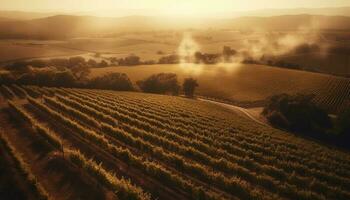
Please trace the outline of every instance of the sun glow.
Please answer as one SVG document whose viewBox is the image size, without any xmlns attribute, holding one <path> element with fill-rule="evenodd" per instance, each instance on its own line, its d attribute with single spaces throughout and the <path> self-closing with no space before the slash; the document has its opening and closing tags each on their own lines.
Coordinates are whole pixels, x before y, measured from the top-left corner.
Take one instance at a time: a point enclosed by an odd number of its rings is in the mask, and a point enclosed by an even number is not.
<svg viewBox="0 0 350 200">
<path fill-rule="evenodd" d="M 1 0 L 0 10 L 20 10 L 42 12 L 40 11 L 51 12 L 61 12 L 87 14 L 96 14 L 104 16 L 149 15 L 175 15 L 200 17 L 207 16 L 216 16 L 221 13 L 228 13 L 232 14 L 236 11 L 242 11 L 272 8 L 286 8 L 315 7 L 316 4 L 317 7 L 340 6 L 348 6 L 350 5 L 348 0 L 312 0 L 305 1 L 273 0 L 266 1 L 258 0 L 247 0 L 243 1 L 229 0 L 150 0 L 76 0 L 62 0 L 58 1 L 54 0 L 30 0 L 30 4 L 27 0 Z"/>
</svg>

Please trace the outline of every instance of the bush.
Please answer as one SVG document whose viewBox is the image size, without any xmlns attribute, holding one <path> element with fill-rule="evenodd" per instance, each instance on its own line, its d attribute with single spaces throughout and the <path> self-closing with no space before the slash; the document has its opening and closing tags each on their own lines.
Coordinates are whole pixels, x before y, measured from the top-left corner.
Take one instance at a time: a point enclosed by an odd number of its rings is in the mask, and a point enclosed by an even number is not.
<svg viewBox="0 0 350 200">
<path fill-rule="evenodd" d="M 170 73 L 162 73 L 158 74 L 155 74 L 143 80 L 137 82 L 137 84 L 143 92 L 155 93 L 162 94 L 170 93 L 174 95 L 178 95 L 180 87 L 178 83 L 177 76 L 176 74 Z"/>
<path fill-rule="evenodd" d="M 123 91 L 130 91 L 134 90 L 133 86 L 130 80 L 126 74 L 122 73 L 111 73 L 100 77 L 98 77 L 93 79 L 88 82 L 88 87 L 92 88 L 101 89 L 107 89 Z"/>
<path fill-rule="evenodd" d="M 327 113 L 312 102 L 313 96 L 301 95 L 297 95 L 293 96 L 285 94 L 277 95 L 270 98 L 266 106 L 263 111 L 263 113 L 267 118 L 272 125 L 279 127 L 288 129 L 292 131 L 301 132 L 308 132 L 315 133 L 324 132 L 332 127 L 332 125 Z"/>
</svg>

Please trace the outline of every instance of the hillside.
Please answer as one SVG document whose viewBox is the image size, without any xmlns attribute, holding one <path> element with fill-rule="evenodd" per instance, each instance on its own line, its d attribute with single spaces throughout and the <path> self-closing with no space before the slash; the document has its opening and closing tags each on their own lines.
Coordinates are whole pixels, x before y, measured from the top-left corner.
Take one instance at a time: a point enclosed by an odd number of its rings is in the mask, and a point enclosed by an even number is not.
<svg viewBox="0 0 350 200">
<path fill-rule="evenodd" d="M 11 86 L 2 86 L 2 94 L 7 98 L 13 100 L 8 104 L 1 99 L 0 125 L 6 132 L 1 132 L 1 147 L 8 146 L 28 164 L 27 168 L 37 180 L 47 195 L 54 199 L 63 198 L 68 194 L 75 198 L 97 199 L 104 198 L 90 195 L 109 195 L 109 199 L 150 199 L 146 193 L 150 194 L 152 199 L 196 199 L 200 198 L 227 199 L 349 199 L 350 155 L 275 129 L 257 124 L 253 121 L 243 118 L 227 109 L 210 103 L 170 96 L 96 90 L 44 88 Z M 68 173 L 75 174 L 75 182 L 82 185 L 73 184 L 68 187 L 57 187 L 57 182 L 68 181 L 63 178 Z M 55 173 L 49 173 L 48 168 L 52 162 L 66 167 L 54 167 Z M 41 100 L 29 97 L 23 98 L 28 95 L 36 97 L 41 93 L 46 95 Z M 37 144 L 46 144 L 47 148 L 40 148 L 40 157 L 36 148 Z M 94 183 L 100 183 L 100 187 L 93 187 Z M 132 182 L 123 181 L 123 177 Z M 117 193 L 112 193 L 115 189 L 119 189 Z M 64 154 L 59 153 L 63 148 Z"/>
<path fill-rule="evenodd" d="M 59 13 L 47 12 L 33 12 L 19 11 L 1 10 L 0 11 L 0 17 L 2 17 L 14 20 L 30 20 L 35 19 L 48 17 L 53 16 L 58 14 Z"/>
<path fill-rule="evenodd" d="M 304 8 L 276 9 L 263 9 L 247 11 L 238 12 L 224 13 L 219 13 L 218 12 L 219 16 L 223 16 L 227 17 L 230 16 L 234 17 L 241 16 L 251 16 L 268 17 L 272 16 L 291 15 L 299 15 L 303 14 L 316 15 L 339 16 L 350 16 L 350 7 L 324 7 L 322 8 Z"/>
<path fill-rule="evenodd" d="M 0 22 L 0 28 L 7 31 L 0 32 L 0 38 L 13 38 L 60 39 L 76 37 L 93 36 L 132 31 L 138 31 L 173 30 L 196 29 L 196 28 L 205 29 L 212 28 L 216 29 L 251 30 L 299 30 L 300 28 L 322 30 L 350 30 L 350 17 L 312 15 L 291 15 L 268 17 L 243 17 L 231 19 L 210 19 L 196 18 L 162 17 L 138 16 L 132 16 L 117 18 L 107 18 L 88 16 L 57 15 L 44 18 L 30 20 L 26 20 L 6 22 Z"/>
<path fill-rule="evenodd" d="M 349 105 L 349 97 L 350 79 L 327 75 L 296 70 L 292 70 L 261 65 L 247 65 L 243 64 L 239 65 L 230 64 L 194 66 L 184 64 L 184 66 L 176 65 L 157 65 L 129 67 L 116 67 L 98 68 L 92 69 L 91 76 L 99 76 L 106 73 L 115 72 L 120 72 L 125 73 L 130 77 L 133 82 L 146 78 L 152 74 L 164 72 L 177 74 L 181 83 L 183 79 L 191 76 L 198 80 L 199 86 L 197 91 L 199 95 L 231 101 L 238 105 L 250 107 L 259 106 L 263 105 L 266 98 L 272 95 L 283 93 L 295 94 L 299 93 L 316 95 L 315 100 L 321 104 L 325 108 L 332 112 L 337 112 Z"/>
<path fill-rule="evenodd" d="M 224 20 L 221 22 L 223 23 L 216 26 L 234 29 L 240 29 L 263 30 L 296 30 L 300 29 L 313 30 L 350 30 L 350 17 L 342 16 L 332 16 L 312 15 L 304 14 L 302 15 L 286 15 L 267 17 L 256 17 L 252 16 L 235 18 L 236 19 Z"/>
</svg>

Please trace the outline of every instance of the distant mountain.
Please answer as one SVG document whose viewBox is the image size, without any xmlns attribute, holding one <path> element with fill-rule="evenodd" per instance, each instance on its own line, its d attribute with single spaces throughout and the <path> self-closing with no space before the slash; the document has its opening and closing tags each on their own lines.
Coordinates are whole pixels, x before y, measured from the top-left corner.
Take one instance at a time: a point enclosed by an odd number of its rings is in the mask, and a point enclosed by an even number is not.
<svg viewBox="0 0 350 200">
<path fill-rule="evenodd" d="M 0 17 L 0 22 L 9 21 L 13 21 L 13 19 L 2 17 Z"/>
<path fill-rule="evenodd" d="M 311 15 L 283 15 L 285 16 L 262 17 L 243 17 L 226 20 L 222 20 L 217 26 L 223 28 L 237 29 L 268 30 L 296 30 L 304 28 L 304 29 L 333 30 L 350 30 L 350 17 L 340 16 L 333 16 Z"/>
<path fill-rule="evenodd" d="M 229 19 L 216 19 L 184 18 L 174 18 L 143 16 L 133 16 L 117 18 L 107 18 L 88 16 L 57 15 L 54 16 L 31 20 L 13 21 L 0 21 L 0 38 L 25 38 L 54 39 L 78 37 L 94 35 L 109 34 L 128 31 L 146 31 L 169 30 L 176 30 L 192 28 L 223 28 L 227 29 L 278 30 L 296 30 L 300 28 L 317 29 L 350 30 L 350 17 L 334 16 L 308 15 L 291 15 L 268 17 L 244 17 Z"/>
<path fill-rule="evenodd" d="M 6 18 L 14 20 L 29 20 L 34 19 L 43 18 L 60 14 L 61 13 L 55 12 L 34 12 L 16 11 L 1 11 L 0 9 L 0 18 Z"/>
<path fill-rule="evenodd" d="M 254 16 L 261 17 L 267 17 L 285 15 L 301 15 L 305 14 L 312 15 L 316 15 L 337 16 L 349 16 L 350 18 L 350 7 L 325 7 L 323 8 L 303 8 L 281 9 L 263 9 L 247 11 L 231 12 L 220 13 L 216 13 L 217 18 L 218 17 L 225 17 L 223 18 L 234 17 Z"/>
<path fill-rule="evenodd" d="M 198 28 L 209 22 L 207 20 L 197 19 L 167 18 L 144 16 L 132 16 L 117 18 L 108 18 L 88 16 L 58 15 L 55 16 L 30 20 L 15 21 L 7 22 L 9 21 L 0 22 L 0 29 L 5 31 L 0 31 L 0 38 L 31 38 L 31 37 L 43 39 L 54 38 L 63 38 L 78 37 L 97 34 L 105 34 L 129 31 L 142 31 L 165 30 L 171 30 L 191 28 Z"/>
</svg>

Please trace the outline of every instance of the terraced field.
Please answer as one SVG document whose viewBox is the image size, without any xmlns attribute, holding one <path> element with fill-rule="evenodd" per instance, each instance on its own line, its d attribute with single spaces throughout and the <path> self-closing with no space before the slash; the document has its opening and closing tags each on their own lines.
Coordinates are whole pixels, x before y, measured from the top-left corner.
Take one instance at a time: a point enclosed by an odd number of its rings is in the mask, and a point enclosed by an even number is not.
<svg viewBox="0 0 350 200">
<path fill-rule="evenodd" d="M 24 189 L 26 180 L 36 180 L 27 182 L 34 190 L 29 190 L 32 196 L 39 195 L 44 199 L 48 197 L 56 199 L 220 199 L 350 199 L 350 154 L 268 127 L 260 125 L 248 119 L 243 118 L 229 110 L 210 103 L 176 97 L 149 94 L 80 89 L 46 88 L 13 85 L 0 87 L 2 95 L 0 119 L 1 135 L 1 150 L 13 156 L 9 160 L 20 160 L 30 176 L 23 178 Z"/>
</svg>

